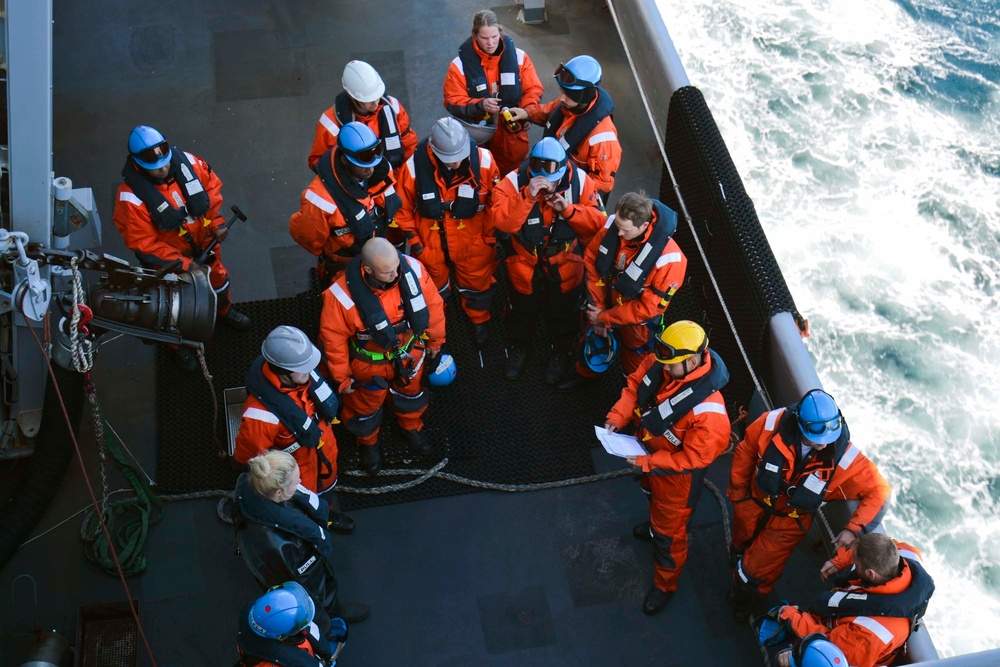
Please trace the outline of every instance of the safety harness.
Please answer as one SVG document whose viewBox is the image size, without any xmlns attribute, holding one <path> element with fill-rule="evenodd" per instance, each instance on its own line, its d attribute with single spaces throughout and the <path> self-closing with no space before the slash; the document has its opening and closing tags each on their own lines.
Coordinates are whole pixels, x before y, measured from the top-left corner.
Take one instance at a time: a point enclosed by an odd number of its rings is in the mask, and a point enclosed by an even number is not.
<svg viewBox="0 0 1000 667">
<path fill-rule="evenodd" d="M 312 622 L 300 633 L 283 641 L 263 637 L 257 634 L 250 625 L 249 615 L 253 605 L 249 604 L 243 609 L 239 618 L 237 644 L 241 652 L 243 665 L 256 665 L 262 662 L 272 663 L 286 667 L 325 667 L 332 656 L 328 642 L 321 637 L 318 626 Z M 304 647 L 306 641 L 316 655 L 310 655 Z"/>
<path fill-rule="evenodd" d="M 684 444 L 670 429 L 678 420 L 714 393 L 722 389 L 728 382 L 730 376 L 727 368 L 721 358 L 712 349 L 706 349 L 712 362 L 708 373 L 692 381 L 684 383 L 680 388 L 661 402 L 657 402 L 657 395 L 665 378 L 662 364 L 655 363 L 649 368 L 636 389 L 637 403 L 636 412 L 640 415 L 642 426 L 651 434 L 665 436 L 675 447 L 680 447 Z"/>
<path fill-rule="evenodd" d="M 382 105 L 378 118 L 379 136 L 383 144 L 383 155 L 396 170 L 404 163 L 404 151 L 402 147 L 396 111 L 393 107 L 392 101 L 385 97 L 380 98 Z M 336 96 L 334 103 L 334 112 L 341 127 L 355 120 L 356 115 L 353 109 L 350 97 L 346 91 L 343 91 Z"/>
<path fill-rule="evenodd" d="M 639 297 L 651 272 L 677 228 L 678 222 L 677 214 L 658 200 L 653 199 L 653 218 L 648 238 L 632 261 L 622 270 L 615 266 L 621 240 L 619 235 L 611 230 L 604 234 L 599 247 L 595 267 L 601 282 L 610 284 L 611 288 L 626 298 L 635 299 Z M 662 299 L 669 302 L 673 295 L 673 291 L 661 292 L 650 287 Z M 606 299 L 608 307 L 615 305 L 610 290 L 606 290 Z"/>
<path fill-rule="evenodd" d="M 612 115 L 614 111 L 613 103 L 610 95 L 603 88 L 597 87 L 597 96 L 594 102 L 587 111 L 578 116 L 562 136 L 557 134 L 564 121 L 566 113 L 561 105 L 552 112 L 545 126 L 543 136 L 557 138 L 569 155 L 574 155 L 582 142 L 586 140 L 603 119 Z"/>
<path fill-rule="evenodd" d="M 340 159 L 332 159 L 335 148 L 330 148 L 317 163 L 317 173 L 329 194 L 341 212 L 348 226 L 340 228 L 332 228 L 331 233 L 336 236 L 341 236 L 351 233 L 355 237 L 351 250 L 356 255 L 367 240 L 375 236 L 384 237 L 388 223 L 392 221 L 401 205 L 401 200 L 394 190 L 389 192 L 393 185 L 390 166 L 387 160 L 382 160 L 374 167 L 374 172 L 364 185 L 355 180 L 347 171 Z M 385 192 L 385 209 L 375 206 L 369 212 L 360 200 L 375 196 Z"/>
<path fill-rule="evenodd" d="M 506 35 L 501 35 L 503 46 L 499 61 L 499 97 L 503 106 L 516 107 L 520 104 L 522 89 L 516 48 L 512 39 Z M 473 38 L 469 37 L 459 48 L 459 55 L 465 76 L 468 95 L 473 98 L 484 98 L 492 95 L 480 57 L 473 44 Z"/>
<path fill-rule="evenodd" d="M 416 274 L 404 254 L 398 253 L 400 262 L 398 286 L 404 313 L 403 318 L 395 327 L 389 320 L 379 298 L 364 279 L 361 270 L 361 257 L 355 257 L 347 264 L 346 275 L 348 290 L 358 309 L 364 328 L 351 339 L 351 348 L 354 353 L 373 363 L 394 363 L 401 375 L 412 377 L 418 368 L 412 367 L 412 359 L 408 353 L 410 349 L 422 336 L 430 323 L 429 311 Z M 378 352 L 367 349 L 356 341 L 371 340 L 385 352 Z M 399 334 L 411 330 L 411 337 L 404 343 L 399 342 Z"/>
<path fill-rule="evenodd" d="M 822 505 L 827 488 L 841 459 L 850 447 L 850 435 L 846 421 L 842 422 L 842 431 L 836 442 L 818 451 L 808 460 L 802 459 L 799 451 L 800 435 L 795 412 L 787 408 L 781 416 L 775 433 L 768 445 L 757 468 L 756 478 L 757 486 L 768 496 L 762 501 L 754 500 L 769 513 L 796 518 L 800 515 L 814 512 Z M 798 482 L 790 484 L 783 479 L 783 471 L 788 461 L 775 442 L 774 436 L 780 436 L 783 443 L 794 450 L 795 461 L 792 478 Z M 787 496 L 786 504 L 793 510 L 788 513 L 779 512 L 773 506 L 781 495 Z"/>
<path fill-rule="evenodd" d="M 185 152 L 174 146 L 172 150 L 170 174 L 175 178 L 180 186 L 184 202 L 175 201 L 176 207 L 167 200 L 147 173 L 136 166 L 131 156 L 127 157 L 121 174 L 124 181 L 138 198 L 145 204 L 153 222 L 161 231 L 172 232 L 180 230 L 188 219 L 195 220 L 205 215 L 210 207 L 209 197 L 198 177 Z"/>
<path fill-rule="evenodd" d="M 480 155 L 475 141 L 469 139 L 470 151 L 467 165 L 471 175 L 471 183 L 467 180 L 468 188 L 459 187 L 456 198 L 451 201 L 442 201 L 440 189 L 435 177 L 436 169 L 427 149 L 428 139 L 419 142 L 414 157 L 416 193 L 418 197 L 416 204 L 417 211 L 422 217 L 437 220 L 443 220 L 447 212 L 455 219 L 470 219 L 483 210 L 484 206 L 480 205 Z"/>
<path fill-rule="evenodd" d="M 818 595 L 809 606 L 809 612 L 825 618 L 836 618 L 852 616 L 877 616 L 909 619 L 912 628 L 925 613 L 930 599 L 935 589 L 934 581 L 918 560 L 902 557 L 910 571 L 911 577 L 910 585 L 904 590 L 894 594 L 870 592 L 851 584 L 850 578 L 858 576 L 854 569 L 840 575 L 836 581 L 833 590 Z"/>
</svg>

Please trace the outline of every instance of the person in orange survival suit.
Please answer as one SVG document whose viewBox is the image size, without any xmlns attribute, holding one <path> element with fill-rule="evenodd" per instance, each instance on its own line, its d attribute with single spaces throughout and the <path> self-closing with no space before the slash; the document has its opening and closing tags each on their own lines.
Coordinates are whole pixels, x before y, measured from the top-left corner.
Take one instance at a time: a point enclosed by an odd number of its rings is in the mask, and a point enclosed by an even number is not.
<svg viewBox="0 0 1000 667">
<path fill-rule="evenodd" d="M 532 148 L 529 159 L 516 171 L 510 172 L 495 189 L 493 208 L 494 223 L 499 232 L 511 234 L 506 262 L 509 282 L 506 323 L 511 343 L 505 369 L 506 379 L 515 380 L 522 374 L 540 311 L 544 316 L 548 333 L 552 338 L 553 348 L 544 376 L 547 384 L 553 384 L 571 368 L 575 341 L 580 325 L 580 307 L 584 274 L 583 248 L 607 220 L 593 181 L 583 171 L 568 163 L 566 152 L 556 139 L 544 138 Z"/>
<path fill-rule="evenodd" d="M 402 204 L 396 216 L 396 223 L 410 242 L 410 255 L 420 258 L 445 301 L 451 294 L 450 272 L 453 265 L 463 309 L 472 323 L 474 339 L 477 345 L 483 346 L 489 338 L 490 307 L 496 291 L 495 271 L 497 267 L 490 198 L 499 175 L 493 157 L 487 149 L 477 148 L 460 122 L 449 116 L 435 123 L 427 140 L 420 143 L 415 154 L 399 172 L 398 192 Z"/>
<path fill-rule="evenodd" d="M 358 121 L 368 126 L 381 139 L 384 156 L 396 172 L 412 154 L 418 141 L 416 133 L 411 129 L 409 116 L 398 99 L 385 93 L 385 85 L 377 71 L 367 62 L 352 59 L 345 67 L 342 77 L 343 90 L 335 98 L 334 105 L 322 113 L 317 123 L 313 142 L 308 159 L 308 166 L 315 171 L 319 160 L 327 151 L 336 146 L 340 129 L 349 122 Z"/>
<path fill-rule="evenodd" d="M 361 254 L 350 262 L 345 272 L 324 292 L 320 326 L 320 336 L 331 378 L 337 383 L 343 398 L 342 419 L 347 429 L 356 436 L 362 464 L 369 475 L 376 475 L 382 468 L 383 458 L 378 439 L 385 399 L 390 395 L 399 426 L 412 449 L 421 454 L 429 453 L 431 446 L 423 430 L 422 416 L 428 404 L 428 395 L 421 385 L 423 374 L 433 372 L 441 359 L 440 349 L 445 340 L 445 318 L 443 302 L 428 272 L 418 259 L 403 256 L 387 240 L 376 238 L 366 242 Z"/>
<path fill-rule="evenodd" d="M 451 62 L 444 81 L 444 105 L 448 112 L 463 121 L 474 124 L 486 119 L 498 127 L 486 145 L 496 160 L 500 175 L 517 168 L 527 155 L 529 143 L 526 128 L 522 122 L 528 118 L 529 112 L 525 110 L 539 104 L 544 89 L 530 58 L 523 50 L 516 48 L 512 39 L 504 33 L 496 14 L 488 9 L 475 14 L 472 29 L 472 36 L 459 47 L 459 55 Z M 505 107 L 511 117 L 508 124 L 502 114 Z"/>
<path fill-rule="evenodd" d="M 233 453 L 235 461 L 246 466 L 253 457 L 274 449 L 292 454 L 299 466 L 302 486 L 324 497 L 329 505 L 329 529 L 347 535 L 355 530 L 355 521 L 348 516 L 334 511 L 330 492 L 337 480 L 337 444 L 332 428 L 338 409 L 337 396 L 316 369 L 323 356 L 302 331 L 294 327 L 282 325 L 271 331 L 261 345 L 261 355 L 251 365 L 246 378 L 247 397 Z"/>
<path fill-rule="evenodd" d="M 677 214 L 657 200 L 648 198 L 641 192 L 624 194 L 617 203 L 615 213 L 590 243 L 584 256 L 588 294 L 587 318 L 598 334 L 606 335 L 608 329 L 617 329 L 621 340 L 620 362 L 623 373 L 630 375 L 651 349 L 653 334 L 661 328 L 663 316 L 675 292 L 680 288 L 686 273 L 687 259 L 672 237 L 677 226 Z M 594 377 L 595 373 L 578 361 L 575 373 L 567 374 L 556 387 L 563 391 L 572 390 L 581 380 Z"/>
<path fill-rule="evenodd" d="M 584 169 L 593 178 L 602 197 L 606 201 L 613 188 L 622 157 L 622 151 L 612 116 L 614 109 L 610 94 L 599 85 L 602 79 L 602 69 L 598 61 L 589 55 L 580 55 L 559 66 L 554 73 L 562 95 L 558 100 L 542 105 L 533 105 L 525 108 L 530 120 L 545 127 L 544 136 L 558 138 L 574 163 Z"/>
<path fill-rule="evenodd" d="M 223 201 L 221 194 L 222 182 L 206 161 L 176 147 L 171 148 L 161 133 L 152 127 L 140 125 L 131 130 L 128 141 L 129 153 L 122 171 L 123 182 L 117 191 L 113 220 L 128 247 L 144 267 L 159 269 L 179 261 L 179 270 L 187 271 L 199 268 L 193 259 L 213 239 L 224 240 L 228 233 L 220 212 Z M 221 246 L 216 246 L 213 259 L 209 258 L 211 286 L 218 296 L 217 318 L 224 324 L 239 330 L 249 328 L 251 318 L 231 306 L 229 273 L 221 260 Z M 198 369 L 198 362 L 188 348 L 174 348 L 173 354 L 179 366 L 190 373 Z"/>
<path fill-rule="evenodd" d="M 324 283 L 330 283 L 346 266 L 348 261 L 359 253 L 366 240 L 377 236 L 384 237 L 400 205 L 390 164 L 382 155 L 382 144 L 377 135 L 366 125 L 353 121 L 344 126 L 338 134 L 336 149 L 329 149 L 317 163 L 317 174 L 302 195 L 300 210 L 291 216 L 289 230 L 294 240 L 311 253 L 318 256 L 317 274 Z"/>
<path fill-rule="evenodd" d="M 841 650 L 852 667 L 870 667 L 892 664 L 918 621 L 924 614 L 935 588 L 933 580 L 923 567 L 919 550 L 907 544 L 895 541 L 882 533 L 868 533 L 860 536 L 849 549 L 841 547 L 833 559 L 825 563 L 821 572 L 825 581 L 835 577 L 831 590 L 817 596 L 804 612 L 798 606 L 784 605 L 768 613 L 797 638 L 805 638 L 815 633 L 821 633 Z M 781 654 L 791 654 L 790 649 L 778 654 L 778 664 L 788 664 Z"/>
<path fill-rule="evenodd" d="M 821 389 L 812 389 L 796 404 L 764 413 L 750 425 L 734 453 L 727 495 L 734 505 L 734 522 L 731 550 L 734 565 L 733 586 L 727 597 L 736 619 L 743 622 L 750 614 L 754 600 L 770 592 L 791 553 L 810 527 L 813 513 L 824 502 L 836 499 L 858 499 L 859 503 L 846 526 L 834 540 L 834 547 L 848 546 L 859 534 L 872 531 L 884 514 L 891 489 L 874 464 L 851 442 L 848 428 L 834 399 Z"/>
<path fill-rule="evenodd" d="M 730 434 L 730 423 L 720 389 L 728 382 L 729 373 L 721 358 L 708 347 L 708 338 L 701 326 L 691 321 L 681 320 L 663 329 L 657 336 L 653 352 L 629 377 L 621 397 L 607 414 L 605 426 L 610 433 L 631 423 L 638 427 L 636 437 L 652 454 L 627 458 L 642 476 L 641 483 L 650 498 L 650 520 L 634 527 L 635 538 L 652 541 L 655 569 L 653 586 L 644 600 L 643 612 L 650 616 L 662 610 L 677 587 L 679 576 L 688 556 L 687 527 L 701 493 L 702 483 L 708 467 L 726 449 Z"/>
</svg>

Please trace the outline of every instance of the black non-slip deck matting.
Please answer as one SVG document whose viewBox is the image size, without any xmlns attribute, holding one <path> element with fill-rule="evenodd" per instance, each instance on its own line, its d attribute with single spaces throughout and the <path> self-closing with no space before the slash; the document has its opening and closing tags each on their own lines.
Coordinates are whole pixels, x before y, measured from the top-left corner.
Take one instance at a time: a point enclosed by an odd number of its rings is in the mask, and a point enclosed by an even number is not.
<svg viewBox="0 0 1000 667">
<path fill-rule="evenodd" d="M 562 395 L 543 383 L 542 377 L 548 355 L 540 328 L 535 350 L 529 355 L 524 375 L 516 383 L 504 379 L 505 333 L 502 322 L 503 291 L 502 284 L 493 307 L 492 338 L 483 351 L 483 363 L 470 337 L 470 327 L 455 298 L 447 305 L 448 341 L 444 349 L 456 358 L 458 374 L 453 385 L 432 390 L 430 406 L 425 415 L 425 429 L 435 449 L 430 460 L 413 459 L 399 435 L 391 410 L 384 416 L 382 442 L 387 468 L 428 468 L 443 457 L 450 459 L 445 471 L 475 479 L 503 483 L 534 483 L 594 474 L 590 448 L 596 444 L 592 426 L 601 422 L 625 383 L 616 367 L 599 380 Z M 212 400 L 203 377 L 179 372 L 166 349 L 158 351 L 156 367 L 157 480 L 161 493 L 233 488 L 236 476 L 227 460 L 218 458 L 212 432 Z M 222 404 L 223 389 L 243 386 L 247 366 L 259 353 L 259 345 L 269 331 L 282 323 L 297 326 L 315 340 L 321 306 L 320 295 L 308 291 L 295 297 L 239 304 L 254 322 L 250 330 L 240 333 L 221 326 L 205 352 L 220 408 L 217 437 L 225 445 L 225 421 Z M 381 495 L 339 494 L 343 510 L 472 492 L 475 488 L 433 478 L 413 489 Z M 353 436 L 337 425 L 341 486 L 375 486 L 406 481 L 408 477 L 355 477 L 342 474 L 346 470 L 360 468 Z"/>
</svg>

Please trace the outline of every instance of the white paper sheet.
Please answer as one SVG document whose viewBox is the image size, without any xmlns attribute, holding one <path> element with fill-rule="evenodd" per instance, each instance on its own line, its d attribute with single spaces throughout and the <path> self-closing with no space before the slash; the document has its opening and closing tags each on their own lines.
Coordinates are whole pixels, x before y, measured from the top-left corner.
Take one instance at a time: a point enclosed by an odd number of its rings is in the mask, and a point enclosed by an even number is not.
<svg viewBox="0 0 1000 667">
<path fill-rule="evenodd" d="M 648 454 L 648 453 L 635 437 L 616 433 L 608 433 L 604 427 L 595 425 L 595 434 L 607 452 L 613 455 L 625 458 L 629 456 L 640 456 Z"/>
</svg>

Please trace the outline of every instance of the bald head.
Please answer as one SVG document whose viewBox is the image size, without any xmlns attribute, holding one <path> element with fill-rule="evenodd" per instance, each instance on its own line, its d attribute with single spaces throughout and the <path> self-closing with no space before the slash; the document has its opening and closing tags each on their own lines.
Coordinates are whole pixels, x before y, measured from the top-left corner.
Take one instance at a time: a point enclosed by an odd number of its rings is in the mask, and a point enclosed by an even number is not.
<svg viewBox="0 0 1000 667">
<path fill-rule="evenodd" d="M 372 238 L 366 242 L 361 251 L 362 271 L 375 280 L 376 286 L 387 286 L 392 284 L 397 280 L 399 273 L 399 256 L 397 250 L 390 242 L 383 238 Z"/>
</svg>

